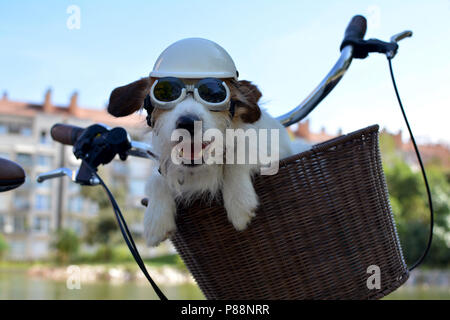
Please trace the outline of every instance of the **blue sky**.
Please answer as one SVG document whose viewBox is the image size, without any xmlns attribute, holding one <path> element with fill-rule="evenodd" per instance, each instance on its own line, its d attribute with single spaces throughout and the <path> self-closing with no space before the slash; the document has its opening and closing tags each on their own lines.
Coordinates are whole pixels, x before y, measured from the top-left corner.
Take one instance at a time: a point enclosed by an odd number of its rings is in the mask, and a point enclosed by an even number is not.
<svg viewBox="0 0 450 320">
<path fill-rule="evenodd" d="M 81 106 L 92 108 L 104 108 L 112 89 L 146 75 L 150 72 L 157 57 L 171 43 L 186 37 L 204 37 L 219 43 L 232 55 L 242 78 L 253 81 L 263 92 L 263 106 L 274 116 L 287 112 L 305 98 L 329 70 L 339 56 L 339 45 L 348 22 L 354 14 L 363 14 L 369 21 L 366 38 L 375 37 L 386 40 L 393 34 L 410 28 L 414 33 L 413 37 L 401 42 L 399 53 L 393 62 L 399 88 L 413 128 L 420 140 L 450 142 L 448 123 L 450 112 L 450 0 L 418 1 L 283 1 L 131 1 L 12 1 L 0 0 L 0 91 L 7 91 L 11 99 L 34 102 L 42 102 L 45 89 L 52 87 L 54 103 L 66 105 L 73 91 L 78 91 Z M 394 96 L 385 57 L 372 54 L 368 60 L 354 60 L 344 79 L 310 116 L 312 128 L 316 130 L 326 127 L 329 132 L 336 132 L 340 128 L 347 132 L 375 123 L 394 131 L 405 128 Z M 81 11 L 81 28 L 70 30 L 65 24 L 70 15 L 65 11 L 71 5 L 77 5 Z"/>
</svg>

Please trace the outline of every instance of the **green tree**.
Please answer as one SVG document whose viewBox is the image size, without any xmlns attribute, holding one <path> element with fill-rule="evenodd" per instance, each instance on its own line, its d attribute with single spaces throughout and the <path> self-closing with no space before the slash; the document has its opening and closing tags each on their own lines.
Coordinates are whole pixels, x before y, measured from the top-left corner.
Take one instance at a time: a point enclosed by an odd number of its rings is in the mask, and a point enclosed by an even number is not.
<svg viewBox="0 0 450 320">
<path fill-rule="evenodd" d="M 392 137 L 388 135 L 380 135 L 380 146 L 383 159 L 383 165 L 388 187 L 392 207 L 397 225 L 399 235 L 407 263 L 411 266 L 422 254 L 428 241 L 429 231 L 429 205 L 422 175 L 420 171 L 412 169 L 404 160 L 401 153 L 396 148 Z M 435 222 L 435 229 L 433 235 L 433 242 L 428 256 L 423 264 L 434 267 L 450 267 L 450 181 L 448 172 L 436 161 L 426 165 L 427 175 L 433 199 Z"/>
<path fill-rule="evenodd" d="M 51 245 L 56 251 L 56 259 L 58 263 L 64 264 L 68 264 L 77 254 L 79 249 L 80 241 L 76 233 L 69 229 L 62 229 L 56 233 Z"/>
<path fill-rule="evenodd" d="M 87 223 L 86 234 L 84 240 L 90 244 L 98 244 L 99 246 L 94 258 L 98 261 L 110 261 L 117 256 L 124 256 L 117 250 L 117 245 L 122 243 L 123 240 L 118 228 L 116 219 L 109 198 L 101 186 L 94 187 L 83 187 L 82 192 L 83 196 L 98 204 L 99 208 L 98 216 Z M 113 181 L 104 181 L 109 186 L 111 186 L 111 190 L 120 208 L 127 208 L 126 200 L 127 190 L 125 180 L 116 179 Z M 132 210 L 126 209 L 126 215 L 127 223 L 130 224 L 134 221 L 141 218 L 142 213 L 137 210 Z"/>
<path fill-rule="evenodd" d="M 6 240 L 2 234 L 0 234 L 0 261 L 3 260 L 3 259 L 7 252 L 9 247 L 8 246 L 8 242 L 7 244 Z"/>
</svg>

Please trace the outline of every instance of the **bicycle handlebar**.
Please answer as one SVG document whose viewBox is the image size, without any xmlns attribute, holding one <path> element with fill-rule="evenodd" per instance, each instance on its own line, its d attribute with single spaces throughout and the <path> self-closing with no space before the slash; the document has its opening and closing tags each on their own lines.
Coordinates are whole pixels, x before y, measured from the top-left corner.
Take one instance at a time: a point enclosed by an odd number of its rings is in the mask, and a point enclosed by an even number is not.
<svg viewBox="0 0 450 320">
<path fill-rule="evenodd" d="M 351 63 L 353 58 L 353 46 L 345 43 L 352 39 L 356 40 L 364 38 L 367 26 L 367 21 L 362 15 L 356 15 L 351 20 L 346 29 L 341 47 L 341 55 L 331 70 L 306 99 L 302 101 L 299 105 L 289 112 L 277 117 L 281 124 L 287 127 L 300 121 L 306 117 L 333 89 L 345 74 Z"/>
<path fill-rule="evenodd" d="M 364 17 L 360 15 L 357 15 L 352 18 L 345 31 L 343 42 L 344 44 L 346 40 L 351 39 L 363 39 L 367 29 L 367 21 Z"/>
<path fill-rule="evenodd" d="M 81 135 L 85 132 L 86 129 L 77 126 L 65 124 L 57 123 L 51 129 L 51 137 L 56 141 L 61 143 L 65 145 L 69 145 L 73 146 Z M 130 141 L 131 147 L 127 152 L 127 155 L 144 158 L 153 159 L 158 159 L 158 155 L 154 152 L 152 147 L 146 143 L 135 141 Z"/>
<path fill-rule="evenodd" d="M 0 192 L 7 191 L 18 187 L 25 182 L 25 172 L 22 167 L 18 164 L 12 161 L 6 159 L 0 158 Z"/>
<path fill-rule="evenodd" d="M 81 135 L 84 131 L 86 129 L 72 125 L 64 124 L 56 123 L 58 124 L 53 125 L 50 132 L 53 139 L 54 140 L 61 143 L 65 145 L 74 145 L 77 140 Z"/>
<path fill-rule="evenodd" d="M 367 21 L 362 15 L 357 15 L 352 18 L 345 31 L 344 38 L 340 47 L 341 54 L 338 60 L 327 75 L 323 79 L 315 89 L 296 107 L 290 111 L 276 118 L 285 128 L 302 120 L 330 93 L 345 74 L 349 67 L 353 58 L 363 59 L 367 57 L 370 52 L 375 52 L 384 53 L 390 60 L 395 56 L 398 48 L 397 41 L 412 35 L 411 31 L 405 31 L 392 37 L 390 42 L 385 42 L 375 39 L 363 40 L 367 27 Z"/>
<path fill-rule="evenodd" d="M 118 154 L 122 160 L 126 160 L 126 156 L 132 156 L 155 160 L 159 160 L 158 156 L 148 144 L 131 140 L 125 129 L 119 127 L 110 129 L 103 125 L 95 124 L 85 128 L 64 124 L 57 123 L 51 129 L 51 135 L 54 140 L 65 145 L 74 145 L 74 153 L 76 157 L 84 160 L 78 170 L 73 170 L 66 168 L 60 168 L 38 175 L 37 180 L 40 183 L 46 180 L 63 176 L 67 176 L 74 182 L 86 185 L 96 185 L 101 182 L 83 165 L 85 160 L 92 166 L 96 168 L 100 164 L 104 164 L 108 163 Z"/>
</svg>

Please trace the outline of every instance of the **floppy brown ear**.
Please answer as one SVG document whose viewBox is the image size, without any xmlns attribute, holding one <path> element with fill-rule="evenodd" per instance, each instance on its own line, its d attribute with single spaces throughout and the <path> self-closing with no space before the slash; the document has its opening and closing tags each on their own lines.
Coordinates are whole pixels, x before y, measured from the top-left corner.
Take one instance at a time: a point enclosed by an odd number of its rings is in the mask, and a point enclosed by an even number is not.
<svg viewBox="0 0 450 320">
<path fill-rule="evenodd" d="M 262 95 L 258 88 L 249 81 L 243 80 L 237 81 L 232 79 L 229 84 L 230 86 L 231 98 L 235 103 L 235 117 L 239 117 L 244 122 L 248 123 L 252 123 L 258 120 L 261 116 L 261 111 L 258 105 L 258 102 Z"/>
<path fill-rule="evenodd" d="M 147 93 L 149 92 L 150 88 L 150 81 L 148 77 L 133 82 L 127 85 L 116 88 L 111 93 L 107 110 L 110 114 L 116 117 L 123 117 L 129 115 L 138 110 L 143 106 L 143 102 Z"/>
</svg>

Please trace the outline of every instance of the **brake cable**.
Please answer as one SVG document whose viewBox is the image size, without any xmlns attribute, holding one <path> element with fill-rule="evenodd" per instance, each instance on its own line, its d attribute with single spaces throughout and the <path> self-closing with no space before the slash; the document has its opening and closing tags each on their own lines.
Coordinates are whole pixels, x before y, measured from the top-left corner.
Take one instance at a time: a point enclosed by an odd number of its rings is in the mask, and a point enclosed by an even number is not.
<svg viewBox="0 0 450 320">
<path fill-rule="evenodd" d="M 409 269 L 410 272 L 422 263 L 426 257 L 431 247 L 433 235 L 434 221 L 434 213 L 432 201 L 432 197 L 425 169 L 413 134 L 405 112 L 399 93 L 397 87 L 394 75 L 391 61 L 393 57 L 388 55 L 387 58 L 389 66 L 390 74 L 395 92 L 399 105 L 401 111 L 409 133 L 421 170 L 427 193 L 428 200 L 430 212 L 430 227 L 428 241 L 427 245 L 422 255 Z"/>
<path fill-rule="evenodd" d="M 391 61 L 396 55 L 398 48 L 397 42 L 407 37 L 412 37 L 412 31 L 405 31 L 392 36 L 390 42 L 386 42 L 376 39 L 363 40 L 366 28 L 366 21 L 364 17 L 360 16 L 355 16 L 350 23 L 346 31 L 343 42 L 341 44 L 341 51 L 346 45 L 351 45 L 353 48 L 353 58 L 364 59 L 372 52 L 382 53 L 386 55 L 388 61 L 390 73 L 395 93 L 414 148 L 415 153 L 419 163 L 427 193 L 430 212 L 430 230 L 427 245 L 421 256 L 409 269 L 409 272 L 413 270 L 423 262 L 430 250 L 432 243 L 434 224 L 434 212 L 432 202 L 432 197 L 428 181 L 422 159 L 408 120 L 399 94 L 394 75 Z"/>
<path fill-rule="evenodd" d="M 104 182 L 94 169 L 88 164 L 85 162 L 87 168 L 91 171 L 92 175 L 96 177 L 101 185 L 104 189 L 107 194 L 113 208 L 115 216 L 121 232 L 126 243 L 136 262 L 158 296 L 160 300 L 168 300 L 167 298 L 159 288 L 150 276 L 142 259 L 124 218 L 118 205 L 113 195 Z"/>
</svg>

